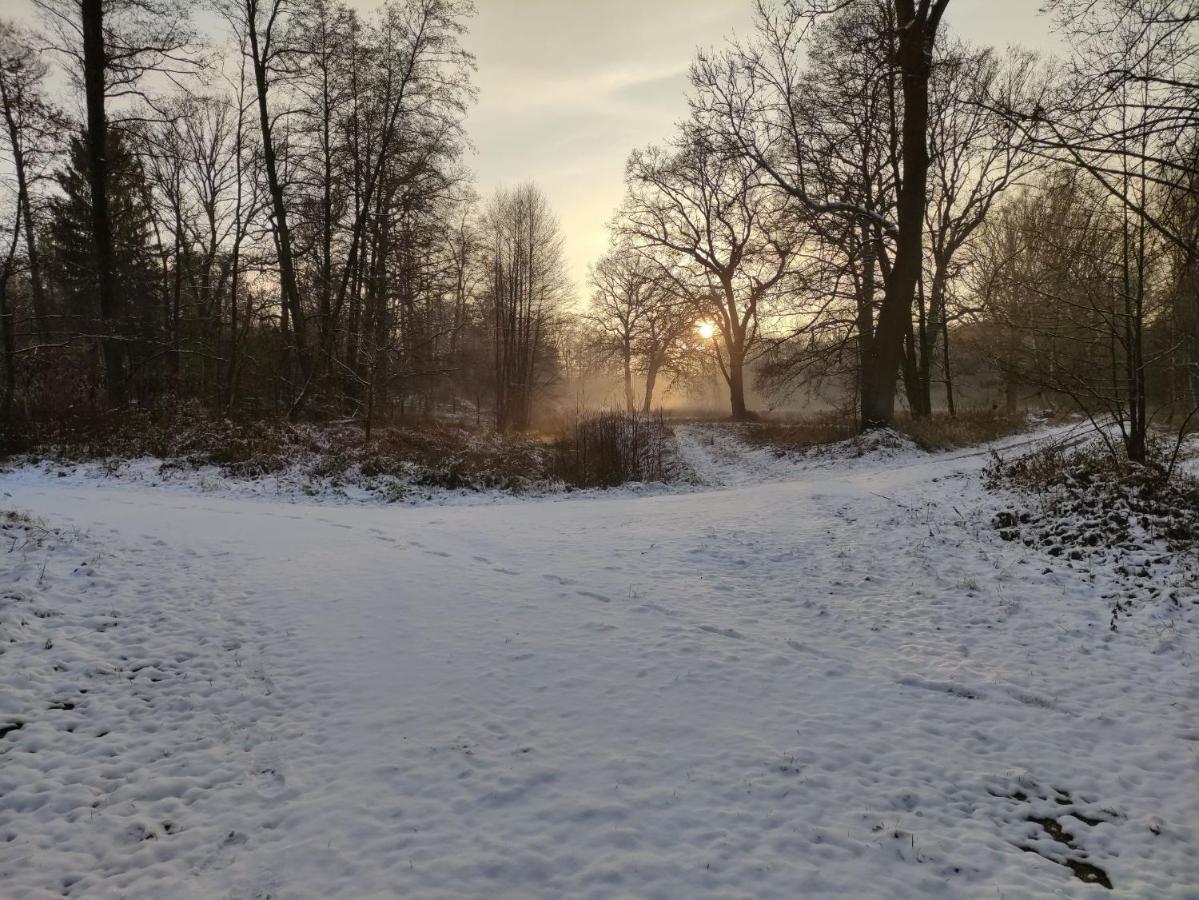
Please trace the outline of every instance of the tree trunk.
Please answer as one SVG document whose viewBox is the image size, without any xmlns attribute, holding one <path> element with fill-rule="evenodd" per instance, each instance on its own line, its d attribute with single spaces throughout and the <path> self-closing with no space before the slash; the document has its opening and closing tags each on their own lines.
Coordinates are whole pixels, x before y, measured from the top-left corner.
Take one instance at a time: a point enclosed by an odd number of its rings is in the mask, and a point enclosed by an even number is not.
<svg viewBox="0 0 1199 900">
<path fill-rule="evenodd" d="M 920 379 L 920 371 L 919 352 L 916 335 L 912 323 L 909 321 L 904 338 L 904 345 L 901 366 L 904 388 L 911 414 L 918 417 L 923 415 L 922 394 Z"/>
<path fill-rule="evenodd" d="M 278 173 L 277 157 L 268 107 L 268 62 L 259 45 L 256 0 L 247 0 L 247 32 L 250 44 L 255 80 L 264 166 L 271 200 L 282 297 L 288 311 L 301 377 L 306 386 L 313 372 L 307 353 L 306 326 L 295 271 L 291 237 L 282 185 Z M 294 418 L 301 412 L 301 404 L 294 402 L 288 414 Z M 100 0 L 83 0 L 96 3 Z"/>
<path fill-rule="evenodd" d="M 956 404 L 953 385 L 949 340 L 949 333 L 947 317 L 943 315 L 941 319 L 943 365 L 947 410 L 950 417 L 956 417 Z"/>
<path fill-rule="evenodd" d="M 646 375 L 646 381 L 642 411 L 643 413 L 648 414 L 651 412 L 654 392 L 655 388 L 658 371 L 658 366 L 651 362 Z"/>
<path fill-rule="evenodd" d="M 729 349 L 729 360 L 727 378 L 730 396 L 731 416 L 732 421 L 745 421 L 751 418 L 745 401 L 744 370 L 744 360 L 745 352 L 742 342 L 738 340 L 733 342 Z"/>
<path fill-rule="evenodd" d="M 928 85 L 931 67 L 931 52 L 943 3 L 937 3 L 926 19 L 917 15 L 912 0 L 897 1 L 899 34 L 898 59 L 903 85 L 902 157 L 903 175 L 898 194 L 897 238 L 893 262 L 884 286 L 884 296 L 872 345 L 871 371 L 864 373 L 862 388 L 862 423 L 864 428 L 884 427 L 894 421 L 896 385 L 906 332 L 911 322 L 913 297 L 923 264 L 923 238 L 928 164 L 927 135 L 928 113 Z"/>
<path fill-rule="evenodd" d="M 182 296 L 185 261 L 188 256 L 186 249 L 187 238 L 183 228 L 181 187 L 178 182 L 178 173 L 176 173 L 174 208 L 174 233 L 175 248 L 174 270 L 168 321 L 170 346 L 169 361 L 169 369 L 172 392 L 177 400 L 180 389 L 181 364 L 180 341 L 180 326 L 182 310 Z"/>
<path fill-rule="evenodd" d="M 4 386 L 0 407 L 0 423 L 7 425 L 11 420 L 16 378 L 14 320 L 8 301 L 8 286 L 13 267 L 20 230 L 20 209 L 13 225 L 13 232 L 9 248 L 0 273 L 0 338 L 3 350 Z"/>
<path fill-rule="evenodd" d="M 9 93 L 3 77 L 0 77 L 0 96 L 9 136 L 18 191 L 17 200 L 25 234 L 25 241 L 28 260 L 33 312 L 38 336 L 43 343 L 48 342 L 47 312 L 40 260 L 32 215 L 32 204 L 29 189 L 24 149 L 13 104 L 14 100 Z"/>
<path fill-rule="evenodd" d="M 626 347 L 622 355 L 625 401 L 626 407 L 626 411 L 630 413 L 634 412 L 636 408 L 635 404 L 632 373 L 631 358 L 631 351 Z"/>
<path fill-rule="evenodd" d="M 83 61 L 87 118 L 87 140 L 93 247 L 98 304 L 103 333 L 101 344 L 107 400 L 110 407 L 120 409 L 126 405 L 125 352 L 120 340 L 122 305 L 116 291 L 113 243 L 108 192 L 109 172 L 105 92 L 107 59 L 104 41 L 103 0 L 80 0 L 83 45 Z"/>
<path fill-rule="evenodd" d="M 926 302 L 923 276 L 918 280 L 916 289 L 917 307 L 917 325 L 914 337 L 917 350 L 916 361 L 916 387 L 918 402 L 913 406 L 912 413 L 918 417 L 929 417 L 932 413 L 932 397 L 931 393 L 932 371 L 932 360 L 936 341 L 935 336 L 936 332 L 930 327 L 930 318 L 934 313 L 934 306 Z"/>
<path fill-rule="evenodd" d="M 1189 316 L 1190 320 L 1189 325 L 1189 380 L 1193 404 L 1199 409 L 1199 254 L 1189 254 L 1184 267 L 1185 276 L 1188 286 L 1185 296 L 1189 296 L 1190 303 Z"/>
<path fill-rule="evenodd" d="M 858 390 L 860 395 L 864 395 L 866 383 L 870 380 L 873 367 L 873 351 L 876 251 L 873 235 L 871 235 L 868 226 L 862 225 L 861 229 L 862 279 L 857 304 L 857 328 Z"/>
</svg>

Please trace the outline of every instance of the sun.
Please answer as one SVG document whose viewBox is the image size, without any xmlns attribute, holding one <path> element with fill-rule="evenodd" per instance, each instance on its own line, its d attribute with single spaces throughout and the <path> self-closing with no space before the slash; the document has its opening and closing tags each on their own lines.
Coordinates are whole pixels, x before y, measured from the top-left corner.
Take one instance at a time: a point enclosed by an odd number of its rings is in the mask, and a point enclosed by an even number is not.
<svg viewBox="0 0 1199 900">
<path fill-rule="evenodd" d="M 711 339 L 715 334 L 717 330 L 716 324 L 709 320 L 700 320 L 695 325 L 695 330 L 700 339 L 706 341 Z"/>
</svg>

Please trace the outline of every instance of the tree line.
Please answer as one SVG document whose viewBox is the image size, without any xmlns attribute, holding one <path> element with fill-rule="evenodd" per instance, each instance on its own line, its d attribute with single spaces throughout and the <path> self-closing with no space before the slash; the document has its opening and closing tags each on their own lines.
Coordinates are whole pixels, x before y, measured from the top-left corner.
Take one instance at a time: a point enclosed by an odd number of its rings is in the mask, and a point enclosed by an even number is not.
<svg viewBox="0 0 1199 900">
<path fill-rule="evenodd" d="M 670 387 L 716 376 L 725 386 L 733 419 L 752 417 L 751 387 L 776 394 L 821 387 L 847 399 L 864 428 L 989 400 L 1013 407 L 1060 400 L 1119 423 L 1128 454 L 1143 459 L 1149 425 L 1162 414 L 1185 420 L 1199 400 L 1199 46 L 1199 11 L 1192 0 L 1050 0 L 1049 19 L 1069 50 L 1059 59 L 969 45 L 950 31 L 951 0 L 754 0 L 753 31 L 695 56 L 685 116 L 669 140 L 629 154 L 624 200 L 611 223 L 611 248 L 591 269 L 586 309 L 574 309 L 558 224 L 545 196 L 531 183 L 479 200 L 466 160 L 475 61 L 463 44 L 473 10 L 468 0 L 387 0 L 368 16 L 337 0 L 207 0 L 215 33 L 199 36 L 183 0 L 36 0 L 39 28 L 0 23 L 0 99 L 6 192 L 0 207 L 0 342 L 6 429 L 194 404 L 221 415 L 353 418 L 365 425 L 451 408 L 501 429 L 526 429 L 549 391 L 585 371 L 611 375 L 622 406 L 649 411 Z"/>
<path fill-rule="evenodd" d="M 32 31 L 7 21 L 0 25 L 0 93 L 12 190 L 4 209 L 0 309 L 4 359 L 3 418 L 10 428 L 192 403 L 224 415 L 351 416 L 366 424 L 447 403 L 472 403 L 502 428 L 526 426 L 536 389 L 557 374 L 562 305 L 569 296 L 558 225 L 543 195 L 531 183 L 479 202 L 466 163 L 465 115 L 474 96 L 474 59 L 462 44 L 473 9 L 467 0 L 389 0 L 368 16 L 337 0 L 211 0 L 221 30 L 201 40 L 181 0 L 36 0 L 44 27 Z M 59 72 L 70 87 L 53 90 Z"/>
<path fill-rule="evenodd" d="M 1044 59 L 1025 50 L 974 47 L 952 35 L 945 18 L 951 0 L 757 0 L 753 35 L 699 54 L 690 70 L 690 113 L 667 143 L 632 152 L 626 170 L 627 198 L 612 224 L 612 250 L 594 272 L 595 308 L 614 356 L 626 362 L 648 320 L 682 308 L 682 320 L 710 322 L 714 335 L 708 354 L 727 383 L 731 416 L 744 419 L 747 366 L 767 388 L 782 390 L 834 380 L 851 397 L 863 427 L 890 423 L 903 405 L 915 417 L 957 408 L 954 372 L 989 370 L 995 391 L 1013 408 L 1032 397 L 1065 399 L 1090 415 L 1119 422 L 1128 454 L 1143 460 L 1148 425 L 1160 412 L 1186 419 L 1199 401 L 1199 302 L 1196 298 L 1199 197 L 1199 8 L 1190 0 L 1055 0 L 1048 5 L 1053 24 L 1071 49 L 1063 59 Z M 641 351 L 645 373 L 661 370 Z"/>
</svg>

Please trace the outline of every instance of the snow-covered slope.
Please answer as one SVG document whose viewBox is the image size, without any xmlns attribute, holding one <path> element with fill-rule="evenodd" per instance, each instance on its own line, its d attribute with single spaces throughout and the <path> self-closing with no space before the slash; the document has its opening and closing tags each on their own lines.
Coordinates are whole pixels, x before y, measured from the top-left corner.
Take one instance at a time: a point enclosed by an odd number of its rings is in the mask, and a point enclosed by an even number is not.
<svg viewBox="0 0 1199 900">
<path fill-rule="evenodd" d="M 1001 541 L 987 525 L 994 503 L 978 486 L 985 455 L 912 456 L 792 472 L 737 474 L 735 459 L 700 473 L 731 488 L 682 495 L 462 508 L 345 507 L 221 498 L 20 473 L 0 478 L 3 503 L 80 533 L 18 534 L 2 565 L 0 704 L 0 754 L 0 895 L 107 897 L 1002 897 L 1107 895 L 1091 865 L 1124 897 L 1192 897 L 1199 882 L 1195 606 L 1145 606 L 1112 633 L 1101 597 L 1113 577 Z"/>
</svg>

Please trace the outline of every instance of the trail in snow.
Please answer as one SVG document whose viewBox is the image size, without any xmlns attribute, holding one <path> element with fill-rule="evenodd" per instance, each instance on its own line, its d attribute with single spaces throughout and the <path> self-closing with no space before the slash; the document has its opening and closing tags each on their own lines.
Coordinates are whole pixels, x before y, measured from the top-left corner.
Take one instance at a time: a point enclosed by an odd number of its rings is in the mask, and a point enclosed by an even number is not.
<svg viewBox="0 0 1199 900">
<path fill-rule="evenodd" d="M 0 739 L 0 882 L 11 895 L 171 897 L 695 897 L 1100 896 L 1106 889 L 1077 879 L 1068 864 L 1086 861 L 1104 871 L 1119 896 L 1190 897 L 1199 881 L 1194 608 L 1147 607 L 1112 634 L 1100 596 L 1110 578 L 1000 541 L 986 525 L 993 502 L 977 485 L 986 454 L 895 459 L 786 474 L 750 457 L 748 475 L 715 453 L 704 478 L 741 487 L 684 495 L 465 508 L 352 508 L 189 496 L 128 485 L 69 483 L 27 471 L 0 478 L 5 503 L 86 532 L 76 540 L 27 547 L 3 570 L 9 599 L 0 616 L 14 638 L 0 658 L 5 687 L 28 680 L 0 714 L 28 723 Z M 98 559 L 97 588 L 79 589 L 75 559 Z M 68 711 L 43 708 L 84 686 L 86 700 Z M 61 611 L 13 632 L 30 608 Z M 159 680 L 126 676 L 149 659 Z M 117 744 L 87 738 L 105 727 Z"/>
<path fill-rule="evenodd" d="M 824 477 L 832 470 L 838 477 L 863 470 L 890 477 L 899 469 L 915 466 L 928 466 L 951 471 L 962 460 L 977 469 L 976 461 L 993 453 L 1023 452 L 1031 447 L 1051 443 L 1076 444 L 1095 432 L 1089 422 L 1037 428 L 1033 433 L 1014 435 L 979 447 L 937 454 L 924 452 L 905 436 L 892 431 L 869 433 L 858 438 L 815 447 L 802 451 L 748 445 L 741 437 L 739 426 L 726 424 L 690 424 L 677 426 L 675 430 L 681 458 L 696 474 L 701 484 L 710 487 L 732 487 Z"/>
</svg>

